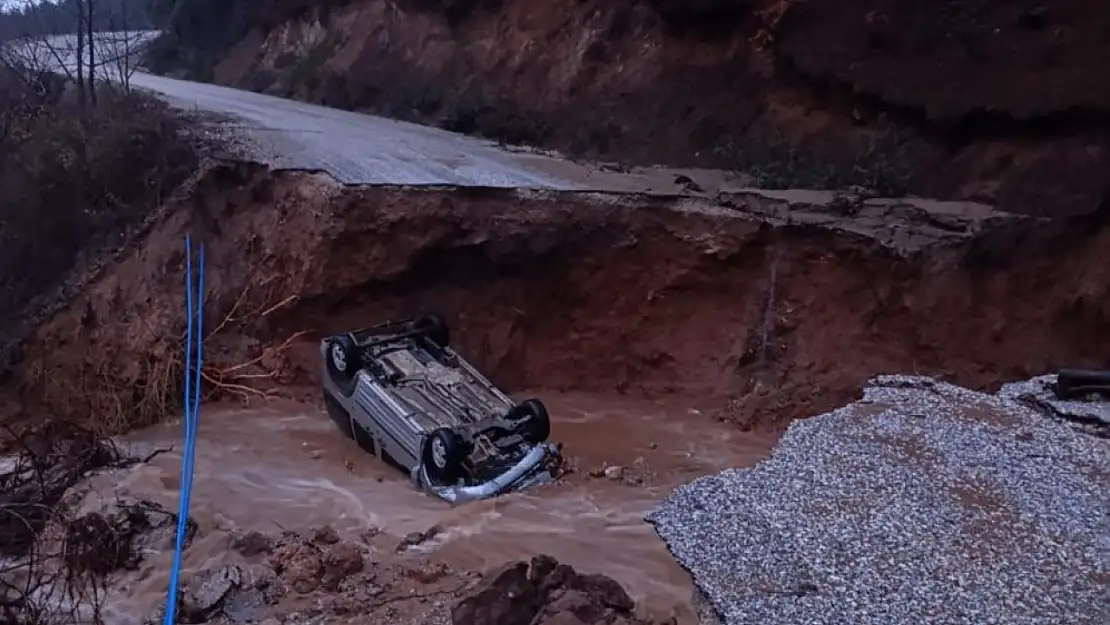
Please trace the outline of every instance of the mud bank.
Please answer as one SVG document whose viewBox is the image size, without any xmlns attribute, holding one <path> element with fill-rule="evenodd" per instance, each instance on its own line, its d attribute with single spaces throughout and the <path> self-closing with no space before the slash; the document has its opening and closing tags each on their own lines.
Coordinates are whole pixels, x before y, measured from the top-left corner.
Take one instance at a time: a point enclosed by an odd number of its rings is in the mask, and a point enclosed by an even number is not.
<svg viewBox="0 0 1110 625">
<path fill-rule="evenodd" d="M 391 317 L 438 309 L 450 319 L 458 348 L 505 387 L 680 396 L 746 426 L 764 426 L 824 411 L 851 399 L 865 380 L 881 372 L 932 374 L 978 389 L 1061 365 L 1100 364 L 1108 348 L 1106 214 L 1048 223 L 1001 213 L 976 204 L 873 200 L 820 193 L 742 193 L 705 200 L 577 193 L 530 193 L 490 189 L 344 187 L 323 176 L 238 165 L 214 168 L 167 204 L 148 237 L 129 254 L 94 277 L 66 309 L 40 328 L 26 344 L 23 395 L 61 415 L 92 416 L 118 430 L 160 420 L 175 409 L 184 332 L 183 237 L 187 232 L 207 245 L 205 352 L 209 397 L 316 396 L 318 336 Z"/>
</svg>

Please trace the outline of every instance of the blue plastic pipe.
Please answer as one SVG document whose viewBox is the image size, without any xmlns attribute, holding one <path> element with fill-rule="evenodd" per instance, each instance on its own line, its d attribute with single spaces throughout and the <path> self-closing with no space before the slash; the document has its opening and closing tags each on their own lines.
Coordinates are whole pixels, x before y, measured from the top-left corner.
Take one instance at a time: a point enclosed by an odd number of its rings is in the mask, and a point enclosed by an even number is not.
<svg viewBox="0 0 1110 625">
<path fill-rule="evenodd" d="M 185 442 L 183 451 L 176 538 L 164 621 L 164 625 L 174 625 L 175 621 L 181 564 L 188 523 L 195 457 L 195 445 L 199 413 L 201 384 L 203 333 L 204 267 L 204 246 L 200 245 L 198 261 L 196 299 L 194 304 L 191 239 L 186 236 L 186 294 L 187 322 L 184 397 Z M 196 360 L 194 368 L 192 356 L 194 337 L 196 342 Z M 194 333 L 194 321 L 197 327 Z"/>
</svg>

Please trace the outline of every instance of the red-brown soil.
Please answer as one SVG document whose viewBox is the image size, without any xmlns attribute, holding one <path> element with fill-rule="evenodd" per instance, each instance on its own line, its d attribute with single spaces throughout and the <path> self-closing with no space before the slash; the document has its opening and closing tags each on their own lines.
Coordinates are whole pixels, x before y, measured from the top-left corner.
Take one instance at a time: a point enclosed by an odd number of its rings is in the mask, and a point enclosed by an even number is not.
<svg viewBox="0 0 1110 625">
<path fill-rule="evenodd" d="M 96 417 L 119 429 L 165 417 L 178 396 L 184 326 L 184 233 L 206 243 L 206 357 L 209 391 L 250 396 L 266 390 L 315 397 L 319 360 L 315 342 L 322 334 L 436 309 L 449 318 L 459 350 L 504 386 L 681 396 L 745 425 L 776 425 L 840 405 L 874 373 L 931 373 L 978 388 L 1063 365 L 1104 365 L 1109 346 L 1106 213 L 1052 223 L 997 214 L 982 206 L 875 202 L 845 206 L 806 194 L 736 196 L 715 205 L 696 200 L 479 189 L 347 188 L 317 174 L 272 172 L 246 165 L 216 168 L 168 204 L 145 242 L 90 281 L 74 301 L 28 340 L 23 381 L 28 401 L 43 399 L 54 414 Z"/>
<path fill-rule="evenodd" d="M 254 19 L 254 28 L 223 56 L 213 75 L 218 82 L 437 124 L 444 127 L 610 159 L 766 170 L 762 183 L 796 188 L 893 178 L 921 196 L 987 201 L 1026 214 L 1075 214 L 1093 211 L 1106 195 L 1110 136 L 1110 15 L 1102 3 L 1089 0 L 997 0 L 905 2 L 890 0 L 707 0 L 583 0 L 464 2 L 298 0 L 282 19 Z M 802 145 L 801 156 L 787 152 L 781 141 Z M 828 180 L 830 164 L 840 173 Z"/>
<path fill-rule="evenodd" d="M 357 541 L 344 541 L 329 526 L 317 529 L 310 537 L 288 532 L 277 538 L 255 532 L 241 536 L 232 543 L 235 550 L 255 562 L 226 565 L 194 574 L 190 590 L 185 591 L 182 612 L 190 622 L 235 623 L 249 617 L 262 622 L 287 622 L 308 618 L 315 622 L 358 623 L 375 622 L 468 625 L 653 625 L 657 622 L 638 616 L 633 600 L 618 582 L 604 575 L 580 572 L 545 554 L 482 573 L 461 571 L 431 557 L 397 555 L 388 551 L 388 538 L 370 530 Z"/>
</svg>

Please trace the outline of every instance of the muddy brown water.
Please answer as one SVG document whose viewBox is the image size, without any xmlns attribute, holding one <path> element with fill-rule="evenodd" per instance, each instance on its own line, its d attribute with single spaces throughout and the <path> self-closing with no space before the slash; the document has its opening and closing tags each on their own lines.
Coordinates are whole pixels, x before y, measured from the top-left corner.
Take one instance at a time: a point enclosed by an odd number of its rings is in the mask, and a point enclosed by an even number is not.
<svg viewBox="0 0 1110 625">
<path fill-rule="evenodd" d="M 328 524 L 353 539 L 372 526 L 397 538 L 438 525 L 440 533 L 418 547 L 461 567 L 482 569 L 544 552 L 584 571 L 605 573 L 622 583 L 649 614 L 690 622 L 691 585 L 687 574 L 675 563 L 643 517 L 674 485 L 728 467 L 752 465 L 765 456 L 775 440 L 771 435 L 740 432 L 678 403 L 581 394 L 538 393 L 553 415 L 553 439 L 561 442 L 580 470 L 561 484 L 455 507 L 416 491 L 403 473 L 362 452 L 353 442 L 342 437 L 322 411 L 312 406 L 281 402 L 251 409 L 217 404 L 202 409 L 191 512 L 201 526 L 202 536 L 190 549 L 183 567 L 186 575 L 226 561 L 231 532 L 297 530 Z M 180 475 L 180 455 L 174 450 L 128 472 L 96 476 L 87 508 L 118 496 L 146 498 L 175 509 Z M 149 554 L 144 569 L 120 579 L 118 598 L 109 605 L 111 615 L 120 622 L 139 621 L 164 599 L 170 554 Z M 172 422 L 127 436 L 127 441 L 136 453 L 173 445 L 180 449 L 182 424 Z M 588 476 L 590 470 L 603 465 L 643 465 L 647 474 L 644 485 Z"/>
</svg>

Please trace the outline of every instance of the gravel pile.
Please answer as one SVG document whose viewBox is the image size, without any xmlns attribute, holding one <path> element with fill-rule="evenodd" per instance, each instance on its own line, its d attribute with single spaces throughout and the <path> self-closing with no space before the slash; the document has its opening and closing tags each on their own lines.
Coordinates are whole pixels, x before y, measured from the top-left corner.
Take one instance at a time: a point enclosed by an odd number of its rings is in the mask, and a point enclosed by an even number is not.
<svg viewBox="0 0 1110 625">
<path fill-rule="evenodd" d="M 863 399 L 840 410 L 793 424 L 768 460 L 751 469 L 726 471 L 677 488 L 648 518 L 676 558 L 692 573 L 696 585 L 721 620 L 728 624 L 1034 624 L 1110 624 L 1110 442 L 1078 431 L 1016 399 L 1022 391 L 989 395 L 918 377 L 882 376 L 869 383 Z"/>
</svg>

